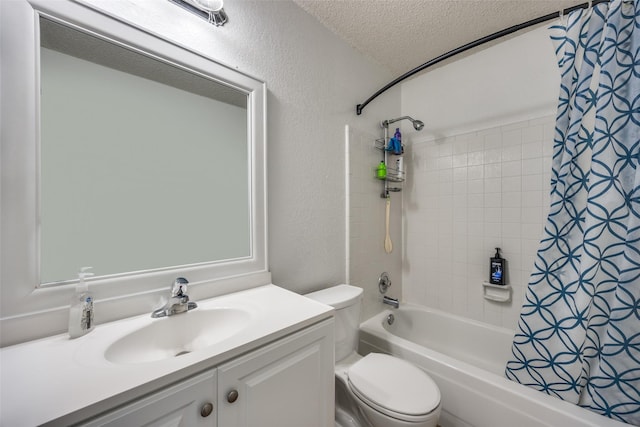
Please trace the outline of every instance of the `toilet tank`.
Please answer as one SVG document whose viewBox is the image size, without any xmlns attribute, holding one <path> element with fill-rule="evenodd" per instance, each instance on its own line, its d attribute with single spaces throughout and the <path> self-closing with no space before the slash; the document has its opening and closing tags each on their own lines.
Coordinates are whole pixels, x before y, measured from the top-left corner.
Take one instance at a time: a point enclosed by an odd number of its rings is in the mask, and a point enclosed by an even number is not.
<svg viewBox="0 0 640 427">
<path fill-rule="evenodd" d="M 335 358 L 336 362 L 340 361 L 351 353 L 357 350 L 362 296 L 363 292 L 362 288 L 344 284 L 343 284 L 307 294 L 304 296 L 325 304 L 331 306 L 335 309 Z"/>
</svg>

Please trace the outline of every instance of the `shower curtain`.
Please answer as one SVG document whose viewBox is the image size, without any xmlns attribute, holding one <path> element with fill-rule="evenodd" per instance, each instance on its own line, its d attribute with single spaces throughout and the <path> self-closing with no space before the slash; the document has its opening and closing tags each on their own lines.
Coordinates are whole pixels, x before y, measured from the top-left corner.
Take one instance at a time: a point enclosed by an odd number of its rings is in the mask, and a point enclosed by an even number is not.
<svg viewBox="0 0 640 427">
<path fill-rule="evenodd" d="M 640 9 L 634 0 L 614 0 L 609 4 L 601 3 L 588 10 L 578 10 L 565 17 L 560 24 L 551 28 L 561 74 L 561 87 L 555 134 L 552 165 L 551 206 L 526 293 L 512 349 L 512 358 L 507 364 L 505 373 L 508 378 L 617 420 L 640 426 Z"/>
</svg>

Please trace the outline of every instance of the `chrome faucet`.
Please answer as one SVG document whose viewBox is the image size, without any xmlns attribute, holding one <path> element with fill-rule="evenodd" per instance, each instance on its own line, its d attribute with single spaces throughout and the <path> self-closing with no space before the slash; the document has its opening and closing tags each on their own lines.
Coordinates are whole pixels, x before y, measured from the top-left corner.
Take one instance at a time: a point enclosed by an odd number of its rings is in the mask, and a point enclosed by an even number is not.
<svg viewBox="0 0 640 427">
<path fill-rule="evenodd" d="M 383 299 L 383 303 L 389 305 L 390 305 L 395 308 L 399 308 L 399 300 L 395 298 L 387 297 L 389 296 L 384 296 Z"/>
<path fill-rule="evenodd" d="M 162 307 L 153 311 L 150 317 L 157 318 L 164 317 L 186 312 L 193 309 L 197 308 L 197 303 L 189 301 L 189 297 L 186 292 L 188 282 L 186 278 L 179 277 L 174 282 L 171 289 L 171 296 L 165 305 Z"/>
</svg>

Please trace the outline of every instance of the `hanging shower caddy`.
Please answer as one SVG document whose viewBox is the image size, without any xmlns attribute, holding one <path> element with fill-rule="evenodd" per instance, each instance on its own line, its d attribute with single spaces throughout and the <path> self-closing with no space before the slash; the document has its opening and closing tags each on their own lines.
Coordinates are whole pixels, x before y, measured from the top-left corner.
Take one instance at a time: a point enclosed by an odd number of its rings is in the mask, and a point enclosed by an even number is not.
<svg viewBox="0 0 640 427">
<path fill-rule="evenodd" d="M 386 172 L 383 177 L 376 173 L 376 177 L 383 182 L 383 190 L 381 194 L 381 198 L 386 198 L 389 196 L 389 192 L 398 192 L 402 190 L 401 186 L 395 185 L 393 184 L 401 184 L 405 179 L 405 170 L 398 170 L 396 161 L 402 158 L 403 154 L 393 154 L 386 150 L 390 139 L 388 136 L 388 128 L 384 128 L 385 138 L 377 139 L 375 141 L 375 148 L 382 150 L 382 160 L 386 167 Z"/>
<path fill-rule="evenodd" d="M 375 148 L 382 150 L 382 160 L 386 168 L 384 175 L 376 173 L 376 177 L 383 181 L 383 190 L 381 194 L 381 198 L 388 198 L 390 192 L 398 192 L 402 190 L 402 187 L 394 184 L 400 184 L 405 181 L 405 176 L 406 172 L 403 163 L 403 145 L 399 142 L 400 146 L 395 151 L 395 153 L 388 151 L 388 149 L 391 139 L 389 135 L 389 124 L 406 119 L 411 121 L 415 130 L 419 131 L 423 129 L 424 125 L 422 121 L 414 119 L 408 116 L 404 116 L 399 118 L 388 120 L 381 122 L 381 126 L 383 130 L 383 138 L 375 140 Z"/>
</svg>

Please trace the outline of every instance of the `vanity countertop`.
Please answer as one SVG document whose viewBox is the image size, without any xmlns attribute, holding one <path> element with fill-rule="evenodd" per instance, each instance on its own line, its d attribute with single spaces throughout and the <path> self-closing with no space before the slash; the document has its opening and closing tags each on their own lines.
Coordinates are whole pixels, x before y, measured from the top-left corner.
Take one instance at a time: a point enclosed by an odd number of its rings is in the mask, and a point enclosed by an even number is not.
<svg viewBox="0 0 640 427">
<path fill-rule="evenodd" d="M 250 312 L 252 317 L 247 327 L 214 345 L 176 357 L 144 363 L 118 364 L 106 360 L 104 355 L 108 347 L 119 339 L 145 326 L 166 319 L 153 319 L 147 314 L 98 325 L 90 334 L 71 340 L 66 333 L 0 349 L 0 426 L 65 425 L 75 423 L 140 396 L 217 365 L 253 349 L 332 316 L 332 308 L 273 285 L 266 285 L 198 302 L 198 310 L 234 307 Z M 190 312 L 176 316 L 189 316 Z"/>
</svg>

